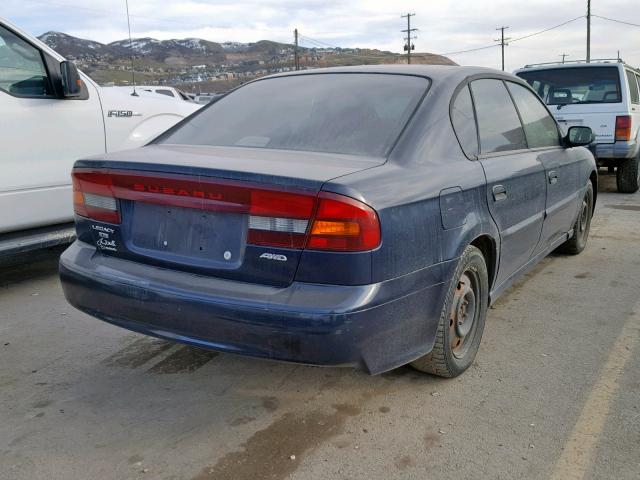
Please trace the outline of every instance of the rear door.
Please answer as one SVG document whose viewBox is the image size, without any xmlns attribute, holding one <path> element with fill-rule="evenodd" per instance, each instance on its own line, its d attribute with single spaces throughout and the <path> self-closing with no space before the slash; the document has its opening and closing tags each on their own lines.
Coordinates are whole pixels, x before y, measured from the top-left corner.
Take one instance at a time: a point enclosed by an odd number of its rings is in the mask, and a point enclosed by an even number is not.
<svg viewBox="0 0 640 480">
<path fill-rule="evenodd" d="M 542 228 L 546 197 L 546 176 L 545 171 L 535 152 L 531 152 L 527 147 L 523 128 L 514 105 L 503 81 L 498 79 L 479 79 L 470 83 L 476 111 L 480 144 L 480 160 L 485 172 L 487 183 L 487 200 L 490 212 L 499 229 L 501 246 L 498 272 L 496 285 L 500 284 L 526 263 L 532 255 L 539 240 Z"/>
<path fill-rule="evenodd" d="M 551 116 L 538 97 L 532 92 L 523 86 L 512 82 L 506 82 L 521 117 L 528 146 L 535 154 L 545 169 L 547 180 L 547 196 L 545 210 L 545 217 L 541 239 L 538 250 L 542 250 L 551 243 L 559 238 L 570 229 L 576 216 L 583 185 L 580 176 L 580 167 L 585 157 L 573 149 L 565 149 L 561 144 L 560 135 L 556 124 Z"/>
</svg>

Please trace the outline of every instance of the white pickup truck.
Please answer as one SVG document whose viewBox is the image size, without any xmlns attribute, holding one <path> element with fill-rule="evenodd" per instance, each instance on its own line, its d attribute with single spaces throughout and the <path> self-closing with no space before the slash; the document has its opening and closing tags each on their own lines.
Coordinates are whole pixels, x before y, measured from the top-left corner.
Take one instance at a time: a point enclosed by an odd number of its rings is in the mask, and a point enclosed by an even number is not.
<svg viewBox="0 0 640 480">
<path fill-rule="evenodd" d="M 70 171 L 75 159 L 90 155 L 141 146 L 198 109 L 200 105 L 188 102 L 169 102 L 161 98 L 131 95 L 131 90 L 102 88 L 45 44 L 0 18 L 0 256 L 7 255 L 66 242 L 73 238 L 73 206 Z"/>
</svg>

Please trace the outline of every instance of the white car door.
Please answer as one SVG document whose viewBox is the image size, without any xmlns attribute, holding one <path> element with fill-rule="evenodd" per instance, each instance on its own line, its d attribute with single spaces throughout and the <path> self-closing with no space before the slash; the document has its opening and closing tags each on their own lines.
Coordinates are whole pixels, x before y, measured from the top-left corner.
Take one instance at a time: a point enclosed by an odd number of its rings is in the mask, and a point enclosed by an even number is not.
<svg viewBox="0 0 640 480">
<path fill-rule="evenodd" d="M 97 90 L 90 80 L 83 78 L 87 93 L 79 98 L 68 99 L 58 98 L 52 83 L 58 74 L 48 69 L 59 61 L 50 58 L 45 62 L 46 53 L 13 31 L 0 24 L 0 172 L 0 233 L 71 221 L 73 217 L 72 192 L 70 182 L 70 172 L 74 161 L 83 156 L 105 152 L 104 122 Z"/>
</svg>

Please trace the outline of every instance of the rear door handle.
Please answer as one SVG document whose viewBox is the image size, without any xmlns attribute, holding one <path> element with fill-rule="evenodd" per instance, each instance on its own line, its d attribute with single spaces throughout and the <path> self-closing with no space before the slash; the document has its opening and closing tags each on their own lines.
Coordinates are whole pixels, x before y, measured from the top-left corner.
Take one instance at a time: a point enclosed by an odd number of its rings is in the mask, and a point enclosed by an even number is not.
<svg viewBox="0 0 640 480">
<path fill-rule="evenodd" d="M 549 182 L 550 184 L 554 184 L 557 183 L 558 179 L 558 175 L 556 171 L 554 170 L 550 171 L 549 170 L 548 176 Z"/>
<path fill-rule="evenodd" d="M 494 185 L 492 189 L 493 195 L 494 200 L 497 202 L 497 201 L 501 201 L 507 198 L 507 193 L 506 188 L 502 185 Z"/>
</svg>

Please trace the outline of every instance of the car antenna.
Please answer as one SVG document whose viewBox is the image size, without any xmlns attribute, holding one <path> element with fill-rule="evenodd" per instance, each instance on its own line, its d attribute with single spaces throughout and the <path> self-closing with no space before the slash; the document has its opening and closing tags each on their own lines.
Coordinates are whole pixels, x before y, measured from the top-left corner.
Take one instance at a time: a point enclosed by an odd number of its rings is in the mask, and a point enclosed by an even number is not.
<svg viewBox="0 0 640 480">
<path fill-rule="evenodd" d="M 127 19 L 129 39 L 130 52 L 131 66 L 132 79 L 133 91 L 130 96 L 139 96 L 136 91 L 135 75 L 134 64 L 134 53 L 132 43 L 129 12 L 128 4 L 128 0 L 125 0 L 126 6 Z"/>
</svg>

